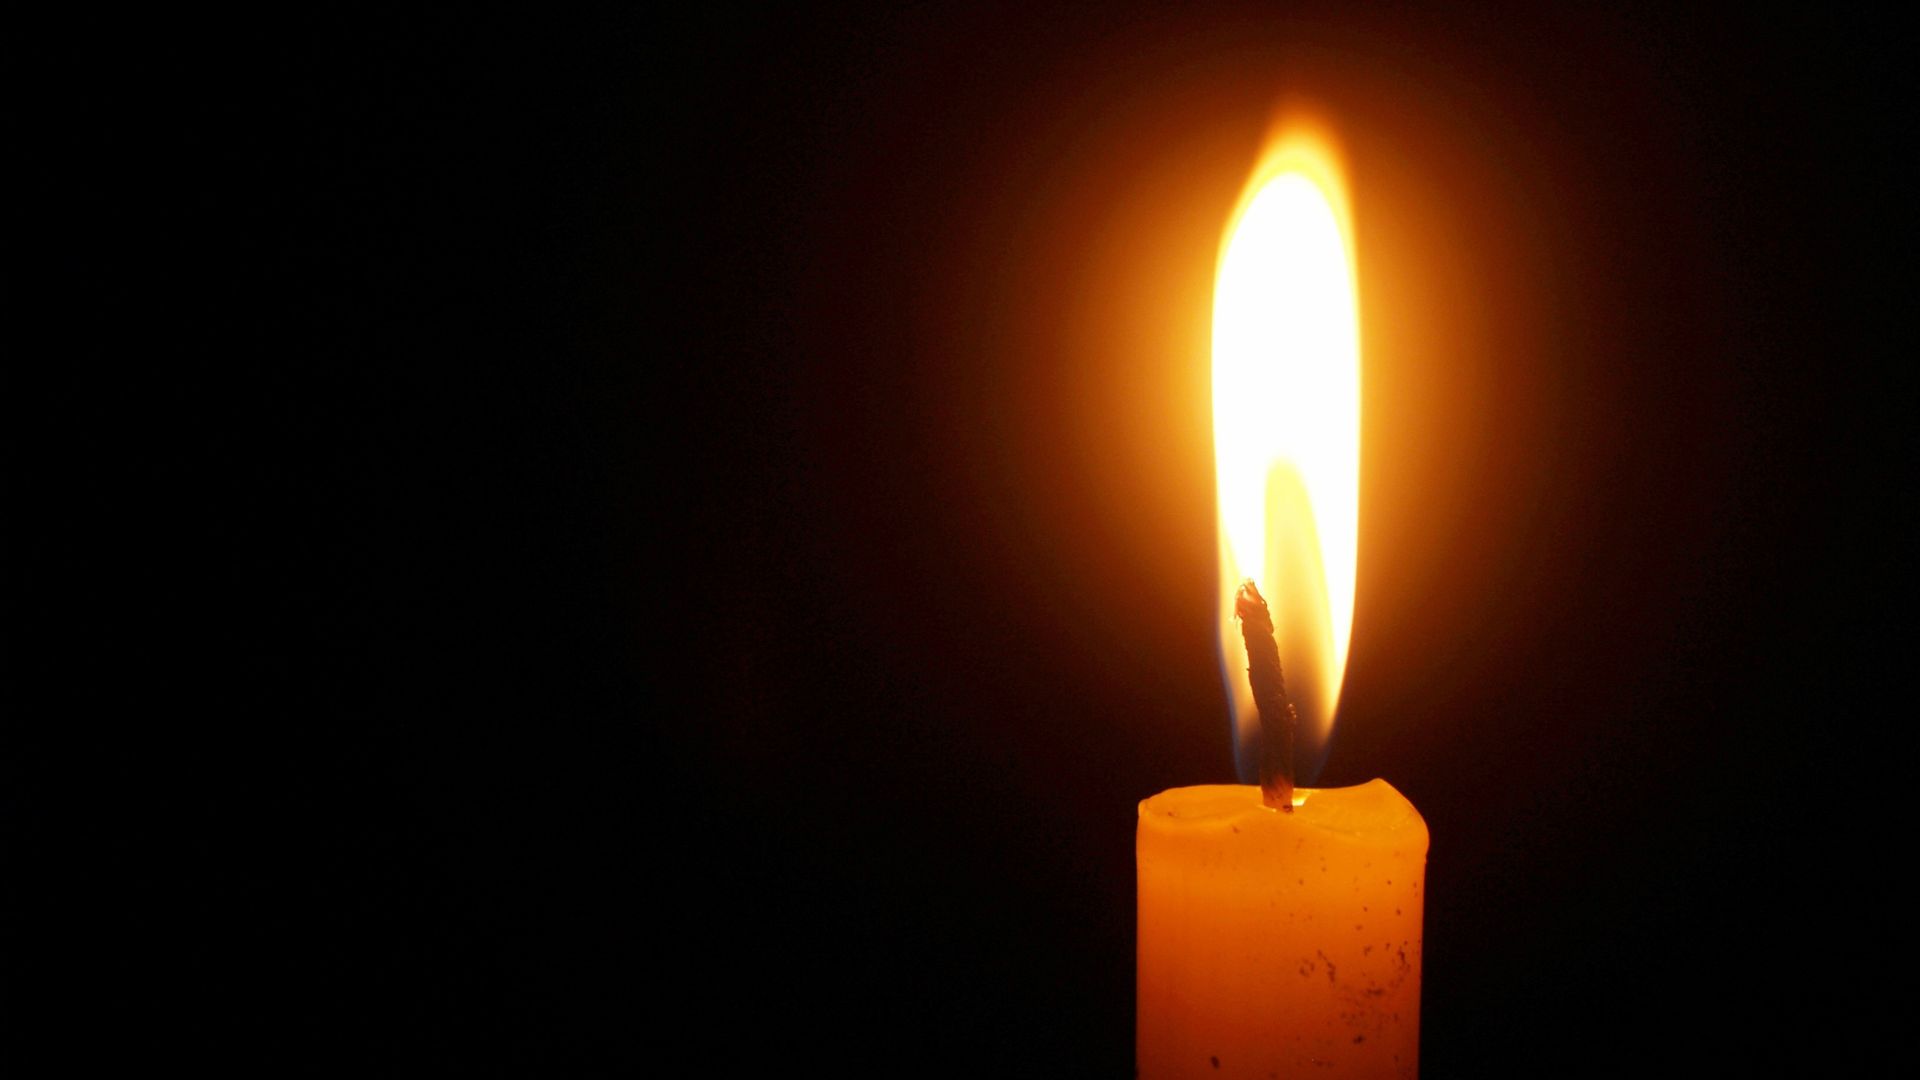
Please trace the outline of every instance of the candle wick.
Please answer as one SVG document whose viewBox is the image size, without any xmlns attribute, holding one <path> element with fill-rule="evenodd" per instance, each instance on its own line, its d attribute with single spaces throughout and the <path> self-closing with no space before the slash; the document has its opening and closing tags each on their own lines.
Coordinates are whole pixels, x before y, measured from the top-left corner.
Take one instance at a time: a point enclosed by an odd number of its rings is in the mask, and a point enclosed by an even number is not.
<svg viewBox="0 0 1920 1080">
<path fill-rule="evenodd" d="M 1297 716 L 1287 694 L 1272 620 L 1267 603 L 1250 577 L 1242 582 L 1235 596 L 1235 614 L 1239 618 L 1248 660 L 1248 677 L 1261 726 L 1260 781 L 1265 806 L 1289 813 L 1293 810 L 1294 774 L 1293 747 Z"/>
</svg>

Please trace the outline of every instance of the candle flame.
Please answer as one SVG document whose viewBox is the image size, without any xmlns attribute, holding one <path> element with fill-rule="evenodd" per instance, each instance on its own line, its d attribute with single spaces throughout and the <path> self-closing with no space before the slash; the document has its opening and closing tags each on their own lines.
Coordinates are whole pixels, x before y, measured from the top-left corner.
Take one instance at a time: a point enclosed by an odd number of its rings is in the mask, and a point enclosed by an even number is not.
<svg viewBox="0 0 1920 1080">
<path fill-rule="evenodd" d="M 1234 613 L 1234 594 L 1242 579 L 1254 578 L 1271 607 L 1288 691 L 1300 719 L 1295 738 L 1296 771 L 1302 784 L 1311 780 L 1324 760 L 1348 653 L 1354 602 L 1358 504 L 1359 412 L 1359 329 L 1350 217 L 1336 157 L 1326 141 L 1298 131 L 1279 138 L 1257 167 L 1225 234 L 1217 271 L 1213 326 L 1213 403 L 1220 546 L 1219 640 L 1241 778 L 1251 783 L 1258 759 L 1259 719 L 1247 682 L 1245 649 Z"/>
</svg>

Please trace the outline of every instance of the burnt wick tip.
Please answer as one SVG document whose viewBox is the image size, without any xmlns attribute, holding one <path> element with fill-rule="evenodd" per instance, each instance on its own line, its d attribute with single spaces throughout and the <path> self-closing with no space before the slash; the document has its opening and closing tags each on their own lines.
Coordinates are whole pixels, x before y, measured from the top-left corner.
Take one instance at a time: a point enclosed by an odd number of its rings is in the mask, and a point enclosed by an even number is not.
<svg viewBox="0 0 1920 1080">
<path fill-rule="evenodd" d="M 1252 579 L 1248 578 L 1242 581 L 1236 593 L 1235 602 L 1236 615 L 1243 620 L 1256 616 L 1271 621 L 1267 603 Z"/>
</svg>

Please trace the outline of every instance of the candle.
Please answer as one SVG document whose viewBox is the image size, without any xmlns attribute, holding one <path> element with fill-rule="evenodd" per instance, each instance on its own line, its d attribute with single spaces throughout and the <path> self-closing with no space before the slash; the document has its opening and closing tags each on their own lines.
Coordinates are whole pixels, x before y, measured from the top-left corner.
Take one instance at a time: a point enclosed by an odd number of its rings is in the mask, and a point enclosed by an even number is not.
<svg viewBox="0 0 1920 1080">
<path fill-rule="evenodd" d="M 1178 787 L 1141 803 L 1138 829 L 1137 1068 L 1142 1078 L 1197 1076 L 1415 1076 L 1417 1071 L 1426 826 L 1412 805 L 1384 780 L 1343 789 L 1294 789 L 1294 772 L 1311 776 L 1324 756 L 1345 666 L 1352 619 L 1358 529 L 1359 334 L 1350 219 L 1336 159 L 1325 140 L 1297 127 L 1280 138 L 1256 171 L 1229 224 L 1216 279 L 1213 380 L 1220 547 L 1220 645 L 1238 764 L 1244 777 L 1258 768 L 1261 784 Z M 1259 587 L 1273 597 L 1272 622 Z"/>
<path fill-rule="evenodd" d="M 1140 1077 L 1219 1076 L 1412 1076 L 1417 1073 L 1423 878 L 1428 832 L 1415 808 L 1385 781 L 1376 780 L 1358 787 L 1297 791 L 1295 813 L 1273 812 L 1251 785 L 1208 785 L 1168 790 L 1141 803 L 1137 846 L 1139 919 L 1137 1060 Z"/>
</svg>

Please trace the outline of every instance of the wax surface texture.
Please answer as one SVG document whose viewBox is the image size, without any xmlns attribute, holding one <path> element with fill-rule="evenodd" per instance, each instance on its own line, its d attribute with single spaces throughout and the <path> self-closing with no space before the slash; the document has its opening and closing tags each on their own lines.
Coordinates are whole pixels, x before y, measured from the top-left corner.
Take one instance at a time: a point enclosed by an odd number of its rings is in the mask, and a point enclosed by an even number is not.
<svg viewBox="0 0 1920 1080">
<path fill-rule="evenodd" d="M 1291 815 L 1264 807 L 1257 786 L 1213 785 L 1171 789 L 1140 803 L 1138 833 L 1137 1065 L 1139 1077 L 1412 1077 L 1417 1075 L 1424 873 L 1429 832 L 1414 806 L 1389 784 L 1376 780 L 1352 788 L 1298 790 Z"/>
</svg>

